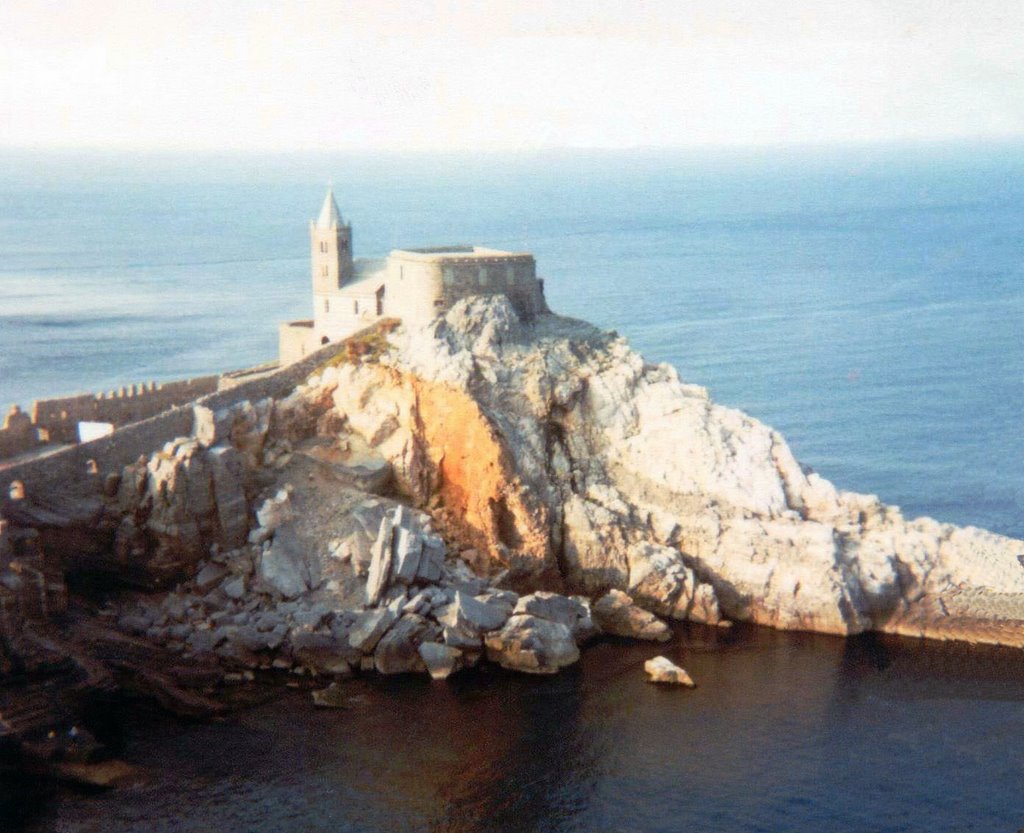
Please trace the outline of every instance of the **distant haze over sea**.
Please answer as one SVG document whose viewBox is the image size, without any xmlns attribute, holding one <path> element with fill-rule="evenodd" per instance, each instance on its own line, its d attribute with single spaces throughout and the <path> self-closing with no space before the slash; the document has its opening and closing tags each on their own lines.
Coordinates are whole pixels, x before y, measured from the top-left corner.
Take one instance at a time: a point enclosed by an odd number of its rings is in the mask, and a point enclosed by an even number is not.
<svg viewBox="0 0 1024 833">
<path fill-rule="evenodd" d="M 845 488 L 876 493 L 905 511 L 1024 537 L 1024 145 L 988 144 L 712 152 L 631 152 L 386 156 L 165 157 L 9 152 L 0 157 L 0 405 L 153 379 L 177 378 L 256 364 L 276 357 L 276 323 L 310 315 L 308 223 L 332 181 L 344 216 L 352 222 L 357 256 L 378 256 L 397 246 L 474 243 L 533 251 L 553 310 L 620 331 L 651 360 L 672 362 L 685 380 L 707 385 L 717 402 L 741 408 L 782 431 L 800 459 Z"/>
</svg>

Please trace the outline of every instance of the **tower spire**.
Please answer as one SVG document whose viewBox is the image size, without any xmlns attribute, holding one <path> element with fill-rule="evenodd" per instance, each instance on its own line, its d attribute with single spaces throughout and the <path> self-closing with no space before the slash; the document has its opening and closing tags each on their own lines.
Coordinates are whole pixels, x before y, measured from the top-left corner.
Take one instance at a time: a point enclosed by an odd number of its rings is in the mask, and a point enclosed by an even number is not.
<svg viewBox="0 0 1024 833">
<path fill-rule="evenodd" d="M 326 195 L 318 218 L 316 222 L 316 228 L 320 230 L 326 230 L 343 225 L 341 215 L 334 197 L 332 187 L 329 187 Z"/>
</svg>

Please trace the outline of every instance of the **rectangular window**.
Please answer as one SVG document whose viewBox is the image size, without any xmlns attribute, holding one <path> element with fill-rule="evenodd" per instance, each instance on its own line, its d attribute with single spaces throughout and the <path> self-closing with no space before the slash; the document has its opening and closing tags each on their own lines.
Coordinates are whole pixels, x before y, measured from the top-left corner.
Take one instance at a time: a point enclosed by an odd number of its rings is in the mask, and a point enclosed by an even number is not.
<svg viewBox="0 0 1024 833">
<path fill-rule="evenodd" d="M 324 264 L 321 269 L 321 273 L 323 277 L 327 277 L 328 275 L 328 265 Z"/>
<path fill-rule="evenodd" d="M 486 266 L 480 266 L 478 274 L 478 281 L 480 286 L 487 286 L 489 282 L 489 278 L 487 268 Z"/>
<path fill-rule="evenodd" d="M 324 309 L 325 313 L 330 311 L 329 300 L 325 298 L 324 303 Z"/>
<path fill-rule="evenodd" d="M 358 300 L 355 300 L 353 304 L 353 310 L 355 314 L 359 314 L 359 304 Z"/>
</svg>

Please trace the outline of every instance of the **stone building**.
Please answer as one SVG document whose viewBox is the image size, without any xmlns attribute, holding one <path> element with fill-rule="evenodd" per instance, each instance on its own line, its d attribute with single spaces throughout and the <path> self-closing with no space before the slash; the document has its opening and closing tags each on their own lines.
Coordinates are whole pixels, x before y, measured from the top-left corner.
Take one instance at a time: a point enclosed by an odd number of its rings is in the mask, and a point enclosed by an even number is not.
<svg viewBox="0 0 1024 833">
<path fill-rule="evenodd" d="M 280 363 L 292 363 L 325 344 L 346 338 L 386 316 L 414 324 L 428 321 L 461 298 L 476 294 L 505 294 L 525 318 L 547 310 L 542 280 L 537 278 L 534 256 L 475 246 L 451 246 L 394 250 L 385 259 L 354 259 L 351 224 L 344 221 L 332 193 L 329 189 L 317 220 L 310 223 L 311 259 L 314 318 L 283 323 L 279 328 Z"/>
</svg>

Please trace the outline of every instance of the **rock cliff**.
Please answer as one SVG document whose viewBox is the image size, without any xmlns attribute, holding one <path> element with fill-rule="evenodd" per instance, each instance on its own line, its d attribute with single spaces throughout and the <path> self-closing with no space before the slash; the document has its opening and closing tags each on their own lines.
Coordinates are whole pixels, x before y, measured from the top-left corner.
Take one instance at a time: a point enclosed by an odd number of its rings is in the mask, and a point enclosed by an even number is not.
<svg viewBox="0 0 1024 833">
<path fill-rule="evenodd" d="M 330 361 L 283 397 L 241 401 L 217 411 L 195 404 L 192 436 L 175 438 L 119 471 L 92 471 L 75 494 L 29 494 L 17 483 L 0 509 L 0 670 L 11 685 L 0 688 L 0 736 L 52 736 L 56 707 L 41 698 L 49 668 L 73 668 L 68 686 L 107 697 L 112 685 L 145 694 L 185 714 L 217 713 L 220 687 L 271 669 L 316 679 L 360 672 L 426 672 L 438 679 L 484 660 L 526 673 L 552 673 L 578 659 L 580 646 L 598 634 L 664 641 L 672 635 L 663 618 L 717 625 L 738 622 L 839 634 L 873 631 L 1023 646 L 1024 637 L 1024 543 L 977 529 L 906 518 L 874 497 L 841 491 L 797 462 L 781 435 L 743 413 L 716 404 L 667 365 L 649 365 L 617 335 L 547 313 L 523 321 L 504 296 L 466 298 L 426 327 L 406 329 L 388 321 L 347 341 Z M 68 600 L 64 575 L 93 594 Z M 344 696 L 331 687 L 320 694 L 321 706 Z"/>
<path fill-rule="evenodd" d="M 843 492 L 795 460 L 783 437 L 754 418 L 712 402 L 703 388 L 683 382 L 669 365 L 649 365 L 621 338 L 579 322 L 547 314 L 524 322 L 501 296 L 466 299 L 425 329 L 392 332 L 388 349 L 372 359 L 339 364 L 297 389 L 288 408 L 320 407 L 391 463 L 398 488 L 419 504 L 430 507 L 444 529 L 464 548 L 487 553 L 482 569 L 509 570 L 505 582 L 518 589 L 552 588 L 594 596 L 611 589 L 623 590 L 660 615 L 709 622 L 725 619 L 847 635 L 867 630 L 1018 645 L 1024 643 L 1024 543 L 974 528 L 958 528 L 925 518 L 909 520 L 873 496 Z"/>
</svg>

